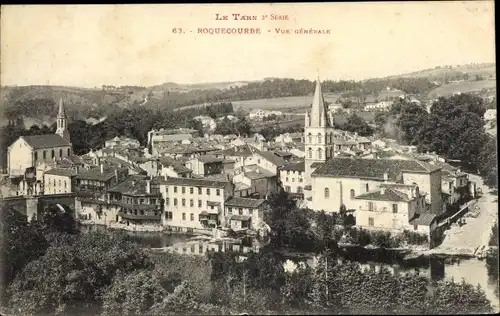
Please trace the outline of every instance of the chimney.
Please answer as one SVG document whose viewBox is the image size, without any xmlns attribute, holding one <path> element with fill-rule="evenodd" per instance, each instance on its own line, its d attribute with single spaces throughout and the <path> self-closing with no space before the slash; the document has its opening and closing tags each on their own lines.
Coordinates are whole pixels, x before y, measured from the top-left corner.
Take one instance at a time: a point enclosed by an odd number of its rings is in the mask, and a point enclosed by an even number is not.
<svg viewBox="0 0 500 316">
<path fill-rule="evenodd" d="M 168 180 L 168 176 L 165 172 L 164 176 L 164 180 L 167 181 Z"/>
<path fill-rule="evenodd" d="M 104 172 L 104 165 L 102 164 L 100 164 L 100 173 L 103 174 Z"/>
<path fill-rule="evenodd" d="M 132 180 L 132 186 L 135 186 L 136 182 L 135 180 Z"/>
<path fill-rule="evenodd" d="M 381 190 L 380 191 L 382 195 L 385 195 L 386 191 L 386 188 L 383 186 L 381 186 Z"/>
<path fill-rule="evenodd" d="M 118 180 L 118 170 L 116 169 L 115 168 L 114 172 L 116 180 L 117 182 Z"/>
<path fill-rule="evenodd" d="M 415 190 L 415 188 L 411 188 L 411 195 L 412 199 L 416 197 Z"/>
<path fill-rule="evenodd" d="M 387 182 L 388 180 L 388 173 L 386 172 L 384 172 L 383 176 L 384 182 Z"/>
<path fill-rule="evenodd" d="M 148 180 L 146 180 L 146 193 L 149 194 L 151 193 L 151 182 L 148 178 Z"/>
</svg>

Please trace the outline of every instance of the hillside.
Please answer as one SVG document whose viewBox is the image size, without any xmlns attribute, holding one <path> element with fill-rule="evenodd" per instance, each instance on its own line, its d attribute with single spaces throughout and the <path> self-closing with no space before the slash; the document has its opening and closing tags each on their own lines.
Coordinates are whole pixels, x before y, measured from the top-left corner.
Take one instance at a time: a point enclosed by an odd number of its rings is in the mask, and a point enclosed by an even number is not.
<svg viewBox="0 0 500 316">
<path fill-rule="evenodd" d="M 428 78 L 431 80 L 442 80 L 447 76 L 451 81 L 455 76 L 460 76 L 464 74 L 468 74 L 471 76 L 479 75 L 485 78 L 495 77 L 496 73 L 496 63 L 487 63 L 485 64 L 471 64 L 467 65 L 445 66 L 439 66 L 431 69 L 427 69 L 410 73 L 393 76 L 389 76 L 382 79 L 409 78 Z"/>
<path fill-rule="evenodd" d="M 431 91 L 428 95 L 429 98 L 435 98 L 441 96 L 445 96 L 452 95 L 459 92 L 464 93 L 478 92 L 484 89 L 488 90 L 492 89 L 496 89 L 496 80 L 492 79 L 491 80 L 471 81 L 454 82 L 442 85 Z"/>
</svg>

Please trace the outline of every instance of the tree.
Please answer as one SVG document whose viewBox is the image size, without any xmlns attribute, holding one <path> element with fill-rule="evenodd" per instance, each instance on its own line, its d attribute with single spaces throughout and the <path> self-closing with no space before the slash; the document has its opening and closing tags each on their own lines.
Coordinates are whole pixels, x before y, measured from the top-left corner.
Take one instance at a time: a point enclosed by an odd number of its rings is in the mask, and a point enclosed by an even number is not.
<svg viewBox="0 0 500 316">
<path fill-rule="evenodd" d="M 152 306 L 161 302 L 168 293 L 162 286 L 158 277 L 154 275 L 148 270 L 138 270 L 126 275 L 120 274 L 116 275 L 112 283 L 103 296 L 103 315 L 136 315 L 147 314 Z"/>
<path fill-rule="evenodd" d="M 418 144 L 418 140 L 417 136 L 418 132 L 422 126 L 428 119 L 428 114 L 426 110 L 422 107 L 413 103 L 403 103 L 400 110 L 399 114 L 398 127 L 402 130 L 403 134 L 403 139 L 410 145 L 414 145 Z"/>
<path fill-rule="evenodd" d="M 347 122 L 344 124 L 343 129 L 350 132 L 355 132 L 359 134 L 361 136 L 371 136 L 374 132 L 372 128 L 359 116 L 357 114 L 353 113 L 352 115 L 347 118 Z"/>
</svg>

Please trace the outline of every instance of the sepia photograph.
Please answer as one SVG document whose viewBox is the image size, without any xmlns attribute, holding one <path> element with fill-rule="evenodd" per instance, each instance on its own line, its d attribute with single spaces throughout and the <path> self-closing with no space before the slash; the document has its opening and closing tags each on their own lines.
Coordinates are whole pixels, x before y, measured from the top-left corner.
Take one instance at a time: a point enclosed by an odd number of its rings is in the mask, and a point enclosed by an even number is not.
<svg viewBox="0 0 500 316">
<path fill-rule="evenodd" d="M 1 5 L 0 22 L 0 316 L 306 315 L 448 315 L 493 314 L 500 312 L 495 24 L 494 1 L 373 2 L 293 3 L 40 5 Z"/>
</svg>

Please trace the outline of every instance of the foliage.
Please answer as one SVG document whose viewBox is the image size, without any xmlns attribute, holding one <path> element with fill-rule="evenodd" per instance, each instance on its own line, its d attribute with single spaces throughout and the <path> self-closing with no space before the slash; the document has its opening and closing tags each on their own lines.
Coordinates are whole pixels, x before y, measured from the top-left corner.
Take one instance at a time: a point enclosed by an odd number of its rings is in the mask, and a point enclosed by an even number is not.
<svg viewBox="0 0 500 316">
<path fill-rule="evenodd" d="M 3 206 L 1 212 L 2 217 L 0 221 L 1 237 L 0 245 L 2 250 L 0 256 L 0 266 L 1 270 L 0 283 L 0 288 L 2 300 L 8 299 L 5 291 L 17 275 L 21 273 L 24 268 L 29 262 L 42 256 L 48 247 L 48 244 L 41 230 L 31 225 L 27 220 L 26 216 L 9 207 Z M 1 301 L 2 305 L 7 302 Z"/>
<path fill-rule="evenodd" d="M 101 232 L 91 232 L 69 239 L 63 238 L 58 242 L 53 243 L 42 257 L 31 262 L 26 266 L 21 274 L 16 277 L 10 289 L 12 296 L 11 302 L 22 314 L 55 313 L 69 313 L 80 308 L 99 307 L 102 296 L 118 272 L 127 274 L 137 269 L 146 269 L 152 266 L 139 248 L 126 236 L 122 234 L 108 234 Z"/>
<path fill-rule="evenodd" d="M 340 128 L 346 131 L 359 133 L 358 134 L 361 136 L 370 136 L 372 135 L 374 131 L 371 126 L 368 125 L 365 120 L 364 120 L 359 116 L 355 113 L 352 114 L 352 115 L 347 118 L 347 122 Z"/>
<path fill-rule="evenodd" d="M 478 168 L 480 173 L 484 180 L 484 183 L 490 187 L 497 188 L 498 184 L 498 175 L 497 152 L 497 141 L 496 137 L 488 137 L 483 146 L 480 152 L 478 159 Z"/>
</svg>

